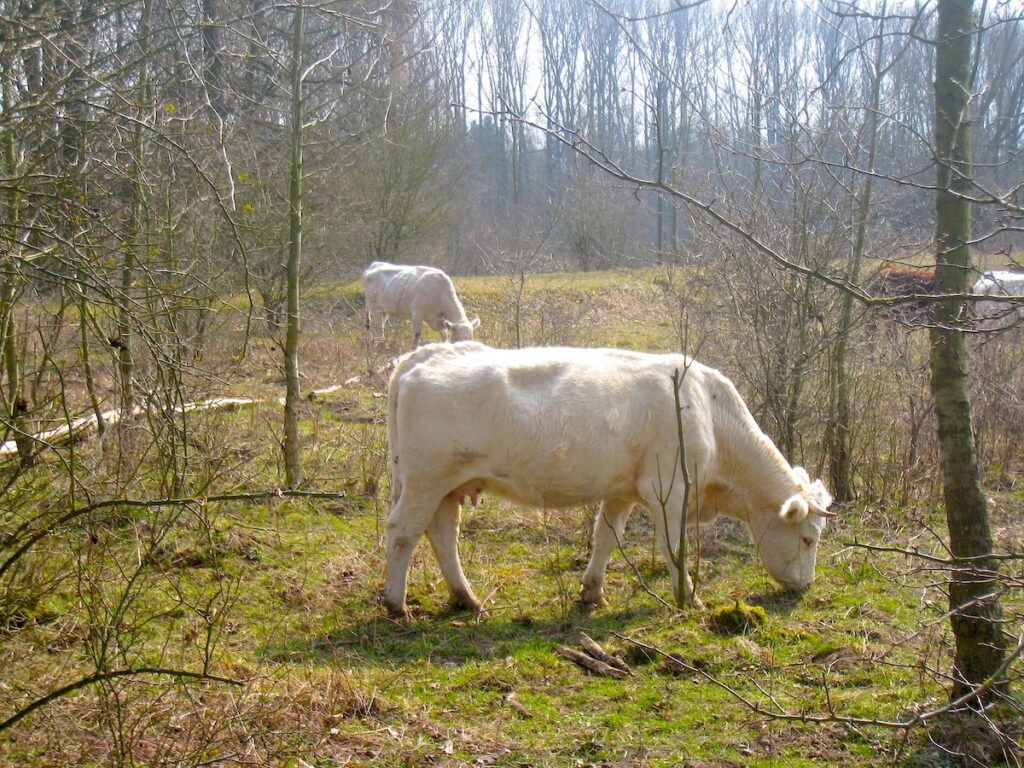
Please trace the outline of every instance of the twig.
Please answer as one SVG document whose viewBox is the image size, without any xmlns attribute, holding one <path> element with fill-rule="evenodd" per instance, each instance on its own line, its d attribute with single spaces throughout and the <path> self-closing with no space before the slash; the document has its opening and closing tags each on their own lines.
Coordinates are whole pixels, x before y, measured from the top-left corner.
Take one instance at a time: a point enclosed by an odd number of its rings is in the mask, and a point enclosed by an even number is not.
<svg viewBox="0 0 1024 768">
<path fill-rule="evenodd" d="M 790 712 L 772 700 L 778 710 L 770 710 L 751 700 L 713 675 L 680 659 L 658 648 L 611 630 L 615 637 L 670 660 L 674 664 L 722 689 L 754 713 L 777 720 L 811 723 L 836 723 L 853 726 L 867 726 L 882 727 L 907 731 L 974 700 L 991 688 L 1002 683 L 1007 670 L 1024 652 L 1024 632 L 1020 636 L 1016 647 L 987 679 L 956 698 L 939 707 L 919 712 L 907 720 L 886 720 L 878 718 L 865 718 L 832 714 L 824 715 Z"/>
<path fill-rule="evenodd" d="M 182 679 L 205 680 L 239 686 L 244 685 L 242 681 L 206 673 L 155 667 L 140 667 L 95 673 L 53 691 L 31 703 L 0 723 L 0 732 L 9 728 L 36 710 L 64 696 L 96 683 L 124 677 L 133 677 L 143 675 L 168 676 Z"/>
<path fill-rule="evenodd" d="M 529 709 L 519 700 L 515 691 L 510 691 L 504 698 L 506 704 L 522 716 L 527 719 L 533 716 Z"/>
<path fill-rule="evenodd" d="M 992 560 L 1009 561 L 1024 560 L 1024 553 L 1017 552 L 995 553 L 973 556 L 967 556 L 944 558 L 922 552 L 918 548 L 908 549 L 890 546 L 872 545 L 855 541 L 843 543 L 845 548 L 859 548 L 875 552 L 900 554 L 943 565 L 953 566 L 958 563 L 970 563 L 977 560 Z"/>
</svg>

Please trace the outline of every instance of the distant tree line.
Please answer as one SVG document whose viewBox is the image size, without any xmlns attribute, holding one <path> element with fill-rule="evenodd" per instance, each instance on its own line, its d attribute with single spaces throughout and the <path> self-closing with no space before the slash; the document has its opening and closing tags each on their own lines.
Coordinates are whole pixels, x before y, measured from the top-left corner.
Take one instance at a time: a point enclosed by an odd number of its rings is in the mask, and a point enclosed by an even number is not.
<svg viewBox="0 0 1024 768">
<path fill-rule="evenodd" d="M 912 252 L 929 240 L 934 8 L 893 1 L 868 10 L 848 3 L 747 2 L 737 5 L 634 2 L 615 10 L 570 0 L 429 0 L 378 6 L 347 3 L 310 5 L 304 42 L 312 72 L 306 97 L 306 269 L 338 277 L 371 260 L 428 261 L 463 271 L 499 271 L 539 245 L 551 267 L 586 269 L 690 259 L 709 249 L 686 209 L 660 195 L 608 180 L 573 152 L 573 144 L 587 141 L 628 171 L 658 178 L 717 204 L 758 231 L 810 230 L 816 251 L 827 241 L 832 258 L 853 240 L 857 196 L 869 167 L 876 180 L 867 219 L 870 255 Z M 199 317 L 218 287 L 250 284 L 269 314 L 280 311 L 283 298 L 288 156 L 286 55 L 292 6 L 264 3 L 75 0 L 43 5 L 4 0 L 1 113 L 6 246 L 69 274 L 130 266 L 189 300 L 188 318 Z M 1024 132 L 1024 27 L 1007 4 L 990 4 L 979 38 L 971 88 L 979 196 L 1019 198 Z M 995 252 L 1020 241 L 1005 207 L 976 209 L 985 247 Z M 92 274 L 98 286 L 120 284 L 120 275 Z"/>
<path fill-rule="evenodd" d="M 669 261 L 692 256 L 708 246 L 678 205 L 600 177 L 572 151 L 572 145 L 587 141 L 628 172 L 659 179 L 719 205 L 758 232 L 777 228 L 810 230 L 818 247 L 828 241 L 833 258 L 849 246 L 866 173 L 876 177 L 866 223 L 871 255 L 902 255 L 919 250 L 932 236 L 933 111 L 929 102 L 934 74 L 934 9 L 930 4 L 882 3 L 869 12 L 856 3 L 749 2 L 731 6 L 699 2 L 675 11 L 663 3 L 636 3 L 613 11 L 599 3 L 481 0 L 428 6 L 424 25 L 459 32 L 436 37 L 435 55 L 448 62 L 444 71 L 457 122 L 455 155 L 467 162 L 476 215 L 460 222 L 460 237 L 486 241 L 490 237 L 515 250 L 545 232 L 553 260 L 571 269 Z M 1009 5 L 995 4 L 982 19 L 971 89 L 979 197 L 1019 199 L 1024 131 L 1024 30 Z M 977 209 L 983 245 L 992 252 L 1021 242 L 1005 206 Z M 527 128 L 514 117 L 524 117 L 537 128 Z"/>
</svg>

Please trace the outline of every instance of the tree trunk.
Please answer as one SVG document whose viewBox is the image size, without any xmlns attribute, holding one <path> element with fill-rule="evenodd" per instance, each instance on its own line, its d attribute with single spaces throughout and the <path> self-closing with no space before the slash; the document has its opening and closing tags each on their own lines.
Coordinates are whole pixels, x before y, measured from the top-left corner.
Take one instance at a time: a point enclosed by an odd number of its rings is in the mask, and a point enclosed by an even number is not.
<svg viewBox="0 0 1024 768">
<path fill-rule="evenodd" d="M 852 474 L 851 443 L 852 422 L 850 398 L 850 378 L 847 360 L 849 341 L 853 328 L 853 313 L 854 299 L 851 293 L 845 293 L 842 300 L 840 320 L 834 352 L 834 411 L 827 427 L 826 438 L 830 482 L 835 500 L 841 502 L 852 500 L 854 495 Z M 859 282 L 866 242 L 868 221 L 871 205 L 878 140 L 878 117 L 883 70 L 882 63 L 886 4 L 881 5 L 881 25 L 875 39 L 873 56 L 870 100 L 864 127 L 864 136 L 868 141 L 865 179 L 856 214 L 856 231 L 847 266 L 847 279 L 855 285 Z"/>
<path fill-rule="evenodd" d="M 990 678 L 1001 664 L 1005 654 L 1005 641 L 1001 628 L 1001 614 L 986 499 L 982 491 L 972 428 L 969 392 L 967 339 L 959 324 L 965 306 L 959 297 L 935 301 L 931 343 L 931 387 L 935 405 L 950 549 L 958 567 L 951 572 L 950 607 L 955 646 L 953 698 L 959 697 Z M 936 216 L 936 271 L 935 290 L 937 294 L 962 294 L 967 291 L 971 260 L 969 245 L 971 236 L 970 203 L 970 137 L 968 113 L 973 29 L 972 0 L 939 0 L 936 51 L 935 108 L 935 140 L 937 167 Z M 993 690 L 1006 689 L 1005 679 L 978 698 L 988 700 Z"/>
<path fill-rule="evenodd" d="M 302 483 L 302 468 L 298 424 L 300 398 L 298 350 L 300 328 L 299 305 L 299 284 L 302 247 L 302 187 L 303 141 L 302 56 L 304 8 L 300 0 L 294 11 L 291 47 L 291 165 L 289 195 L 289 249 L 287 265 L 287 322 L 285 352 L 286 393 L 284 423 L 284 451 L 286 482 L 287 487 L 296 488 Z"/>
<path fill-rule="evenodd" d="M 27 422 L 27 405 L 24 398 L 22 382 L 22 368 L 17 342 L 16 316 L 15 309 L 18 291 L 19 271 L 13 257 L 14 251 L 13 246 L 6 255 L 0 292 L 0 355 L 3 359 L 3 372 L 7 378 L 5 416 L 14 433 L 22 466 L 28 466 L 32 461 L 32 441 L 29 436 Z M 21 214 L 21 197 L 17 184 L 10 184 L 6 196 L 6 225 L 10 233 L 5 239 L 7 243 L 12 244 L 21 242 L 18 226 Z M 3 134 L 3 175 L 9 179 L 16 179 L 16 157 L 13 130 L 5 130 Z M 2 83 L 3 115 L 10 115 L 12 110 L 11 95 L 14 91 L 14 76 L 9 62 L 4 62 Z M 11 41 L 9 27 L 4 34 L 5 48 Z"/>
<path fill-rule="evenodd" d="M 117 336 L 115 343 L 120 390 L 120 406 L 122 417 L 119 422 L 122 440 L 127 435 L 125 428 L 130 425 L 130 416 L 135 406 L 136 397 L 134 377 L 135 367 L 133 348 L 132 320 L 135 274 L 140 255 L 145 253 L 144 239 L 148 236 L 145 221 L 147 217 L 146 190 L 143 175 L 145 165 L 146 139 L 143 129 L 148 120 L 151 101 L 149 67 L 152 1 L 143 2 L 139 41 L 140 53 L 137 93 L 136 115 L 131 127 L 132 156 L 128 173 L 131 187 L 130 218 L 122 263 L 119 302 L 117 310 Z"/>
<path fill-rule="evenodd" d="M 212 111 L 218 119 L 223 119 L 227 113 L 225 94 L 219 12 L 217 0 L 202 0 L 203 82 Z"/>
<path fill-rule="evenodd" d="M 656 164 L 658 183 L 668 183 L 666 176 L 666 156 L 668 152 L 666 123 L 667 117 L 667 100 L 668 84 L 662 80 L 656 87 L 656 149 L 657 153 Z M 665 195 L 659 192 L 656 201 L 657 237 L 656 242 L 657 260 L 659 264 L 664 262 L 666 235 L 666 208 L 668 204 Z"/>
</svg>

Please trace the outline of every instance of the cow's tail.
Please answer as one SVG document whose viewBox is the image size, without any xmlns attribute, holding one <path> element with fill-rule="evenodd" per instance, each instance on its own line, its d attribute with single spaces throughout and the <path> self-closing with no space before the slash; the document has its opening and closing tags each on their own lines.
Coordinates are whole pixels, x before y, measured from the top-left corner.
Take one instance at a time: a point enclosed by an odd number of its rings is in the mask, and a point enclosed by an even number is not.
<svg viewBox="0 0 1024 768">
<path fill-rule="evenodd" d="M 390 473 L 391 510 L 393 511 L 400 499 L 402 491 L 402 472 L 399 463 L 401 459 L 399 439 L 398 411 L 402 377 L 405 371 L 412 367 L 415 363 L 410 361 L 416 357 L 420 350 L 416 350 L 397 359 L 390 377 L 388 389 L 387 421 L 388 458 Z M 383 576 L 386 582 L 387 576 L 387 565 L 385 561 Z"/>
<path fill-rule="evenodd" d="M 398 503 L 398 499 L 401 495 L 401 474 L 398 470 L 398 390 L 401 379 L 402 363 L 405 359 L 400 359 L 391 374 L 391 378 L 387 388 L 387 453 L 388 467 L 391 471 L 391 507 Z"/>
<path fill-rule="evenodd" d="M 402 468 L 409 466 L 410 457 L 403 455 L 399 441 L 399 421 L 398 414 L 400 401 L 402 394 L 402 380 L 412 369 L 438 355 L 465 354 L 473 350 L 473 345 L 466 344 L 464 349 L 459 352 L 449 344 L 430 344 L 407 353 L 397 359 L 390 377 L 388 389 L 387 432 L 389 464 L 391 475 L 391 501 L 393 506 L 399 501 L 402 491 Z"/>
</svg>

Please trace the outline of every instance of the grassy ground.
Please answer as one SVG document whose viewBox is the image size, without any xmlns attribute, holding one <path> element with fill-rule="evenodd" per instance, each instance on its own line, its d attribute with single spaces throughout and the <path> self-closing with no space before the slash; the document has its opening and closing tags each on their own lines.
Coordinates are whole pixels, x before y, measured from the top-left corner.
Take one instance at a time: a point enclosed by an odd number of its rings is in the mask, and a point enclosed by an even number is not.
<svg viewBox="0 0 1024 768">
<path fill-rule="evenodd" d="M 901 720 L 941 702 L 946 695 L 941 674 L 949 668 L 945 598 L 922 562 L 866 546 L 912 548 L 940 554 L 941 513 L 931 503 L 845 507 L 823 534 L 816 583 L 804 596 L 780 592 L 766 575 L 743 528 L 725 520 L 701 532 L 697 576 L 707 609 L 678 613 L 664 602 L 671 594 L 664 565 L 651 553 L 652 527 L 637 511 L 607 576 L 610 607 L 587 614 L 575 604 L 588 551 L 590 510 L 531 512 L 488 500 L 464 512 L 461 554 L 468 577 L 490 610 L 486 619 L 446 610 L 447 591 L 427 546 L 419 548 L 410 575 L 411 623 L 387 620 L 377 602 L 383 562 L 380 545 L 387 508 L 386 449 L 383 432 L 384 353 L 362 344 L 356 285 L 321 290 L 310 298 L 303 357 L 308 390 L 347 380 L 349 384 L 304 406 L 305 466 L 312 487 L 347 491 L 347 499 L 219 503 L 166 515 L 166 535 L 150 535 L 162 519 L 151 512 L 107 521 L 93 539 L 112 540 L 106 572 L 137 572 L 139 618 L 123 658 L 180 660 L 192 670 L 205 658 L 209 670 L 243 684 L 178 685 L 146 677 L 122 686 L 92 686 L 43 709 L 0 737 L 0 762 L 9 765 L 139 765 L 424 766 L 844 766 L 973 764 L 951 756 L 945 745 L 966 744 L 977 764 L 994 764 L 1014 746 L 977 733 L 958 740 L 956 723 L 903 732 L 860 724 L 800 722 L 799 715 Z M 662 275 L 653 273 L 564 276 L 458 280 L 466 305 L 483 318 L 483 339 L 492 343 L 568 343 L 678 350 L 679 333 L 664 311 Z M 73 678 L 86 667 L 106 613 L 75 582 L 62 582 L 32 618 L 5 630 L 0 648 L 4 716 L 29 695 Z M 216 472 L 235 487 L 268 488 L 278 482 L 278 406 L 271 401 L 254 408 L 203 417 L 195 432 L 205 451 L 219 456 Z M 558 646 L 580 647 L 581 630 L 627 661 L 633 673 L 621 679 L 590 674 L 558 654 Z M 230 393 L 268 399 L 280 394 L 270 345 L 236 366 Z M 1001 546 L 1019 548 L 1021 490 L 1002 490 L 992 512 Z M 739 632 L 723 631 L 712 619 L 715 609 L 734 609 L 742 603 L 765 609 L 765 623 Z M 53 558 L 85 563 L 88 538 L 52 544 Z M 781 721 L 755 713 L 742 699 L 795 717 Z M 407 342 L 405 326 L 391 336 L 392 350 Z M 1016 727 L 997 713 L 1007 732 Z"/>
</svg>

